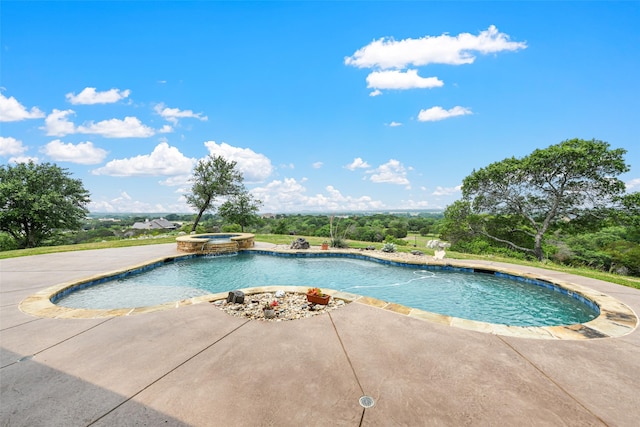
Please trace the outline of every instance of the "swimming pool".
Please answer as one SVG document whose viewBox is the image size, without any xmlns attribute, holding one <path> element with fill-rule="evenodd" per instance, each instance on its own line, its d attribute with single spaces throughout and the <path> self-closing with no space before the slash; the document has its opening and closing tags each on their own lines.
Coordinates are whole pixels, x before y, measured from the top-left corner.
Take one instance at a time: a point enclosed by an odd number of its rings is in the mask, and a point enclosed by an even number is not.
<svg viewBox="0 0 640 427">
<path fill-rule="evenodd" d="M 119 278 L 56 296 L 53 300 L 58 305 L 77 308 L 110 309 L 145 306 L 248 287 L 293 285 L 337 290 L 371 297 L 445 315 L 490 323 L 520 326 L 566 325 L 586 322 L 598 316 L 598 310 L 595 304 L 577 295 L 573 296 L 548 282 L 489 274 L 470 273 L 461 269 L 409 264 L 402 266 L 330 254 L 321 256 L 287 257 L 243 252 L 236 256 L 216 257 L 193 257 L 156 266 L 140 274 L 123 274 Z"/>
</svg>

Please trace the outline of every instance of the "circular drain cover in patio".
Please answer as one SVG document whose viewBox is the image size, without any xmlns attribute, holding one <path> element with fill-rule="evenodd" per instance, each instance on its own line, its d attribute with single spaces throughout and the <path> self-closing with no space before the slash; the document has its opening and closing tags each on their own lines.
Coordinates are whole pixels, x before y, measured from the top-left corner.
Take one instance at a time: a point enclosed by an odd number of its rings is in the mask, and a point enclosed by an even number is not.
<svg viewBox="0 0 640 427">
<path fill-rule="evenodd" d="M 365 408 L 370 408 L 374 406 L 374 400 L 372 397 L 368 396 L 365 395 L 365 396 L 360 397 L 359 402 L 360 405 Z"/>
</svg>

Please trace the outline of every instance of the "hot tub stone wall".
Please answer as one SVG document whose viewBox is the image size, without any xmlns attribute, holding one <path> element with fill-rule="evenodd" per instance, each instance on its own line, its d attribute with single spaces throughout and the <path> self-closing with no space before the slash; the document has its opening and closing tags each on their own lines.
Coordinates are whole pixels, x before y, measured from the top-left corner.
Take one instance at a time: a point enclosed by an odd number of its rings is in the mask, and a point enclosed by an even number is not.
<svg viewBox="0 0 640 427">
<path fill-rule="evenodd" d="M 207 234 L 181 236 L 176 239 L 177 243 L 177 250 L 181 252 L 192 253 L 210 253 L 214 254 L 235 252 L 241 249 L 246 249 L 254 247 L 255 241 L 255 235 L 248 233 L 244 233 L 231 237 L 231 242 L 208 244 L 209 238 L 206 236 L 225 235 L 229 233 L 209 233 Z"/>
</svg>

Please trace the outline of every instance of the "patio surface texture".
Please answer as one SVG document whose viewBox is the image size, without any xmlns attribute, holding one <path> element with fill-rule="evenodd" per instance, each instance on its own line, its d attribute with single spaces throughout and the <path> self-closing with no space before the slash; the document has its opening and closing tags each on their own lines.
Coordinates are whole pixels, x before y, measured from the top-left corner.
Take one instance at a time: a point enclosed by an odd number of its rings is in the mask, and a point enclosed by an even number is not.
<svg viewBox="0 0 640 427">
<path fill-rule="evenodd" d="M 274 323 L 229 316 L 208 302 L 137 315 L 94 319 L 60 319 L 36 317 L 22 313 L 18 306 L 23 299 L 44 288 L 176 254 L 175 243 L 127 248 L 72 252 L 0 260 L 0 426 L 107 426 L 126 425 L 171 426 L 396 426 L 530 425 L 535 426 L 640 426 L 640 329 L 622 337 L 585 340 L 540 340 L 476 332 L 424 321 L 355 301 L 333 312 L 305 319 Z M 640 290 L 558 272 L 512 265 L 508 268 L 566 280 L 609 294 L 640 314 Z M 362 395 L 373 397 L 375 406 L 365 409 L 358 403 Z"/>
</svg>

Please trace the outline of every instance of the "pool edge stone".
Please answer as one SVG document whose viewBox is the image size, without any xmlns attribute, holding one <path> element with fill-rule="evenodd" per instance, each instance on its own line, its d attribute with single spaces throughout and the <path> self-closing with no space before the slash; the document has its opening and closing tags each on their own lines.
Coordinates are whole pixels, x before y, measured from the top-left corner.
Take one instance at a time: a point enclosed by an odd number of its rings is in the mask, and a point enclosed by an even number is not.
<svg viewBox="0 0 640 427">
<path fill-rule="evenodd" d="M 301 255 L 306 256 L 343 256 L 401 266 L 449 269 L 463 271 L 486 270 L 531 280 L 547 282 L 561 289 L 569 295 L 575 294 L 594 304 L 600 312 L 598 317 L 582 324 L 538 327 L 514 326 L 475 321 L 425 311 L 360 295 L 335 290 L 325 289 L 327 293 L 346 302 L 356 302 L 427 322 L 450 326 L 471 331 L 522 338 L 574 340 L 612 338 L 621 337 L 629 334 L 637 328 L 640 322 L 634 311 L 624 303 L 606 294 L 578 284 L 525 271 L 520 272 L 500 266 L 482 265 L 470 261 L 466 263 L 462 260 L 433 260 L 428 257 L 421 257 L 415 260 L 394 259 L 392 254 L 373 254 L 351 249 L 335 251 L 315 250 L 308 252 L 296 250 L 268 249 L 270 250 L 251 248 L 244 248 L 240 251 L 287 256 Z M 38 317 L 73 319 L 93 319 L 142 314 L 208 302 L 226 298 L 227 292 L 201 296 L 152 306 L 105 310 L 89 309 L 77 309 L 58 306 L 52 302 L 65 291 L 87 284 L 138 271 L 143 271 L 165 263 L 197 256 L 192 253 L 182 253 L 152 260 L 147 263 L 141 263 L 127 268 L 95 275 L 90 277 L 49 287 L 27 297 L 17 305 L 23 313 Z M 267 286 L 241 289 L 246 293 L 274 292 L 279 289 L 291 291 L 299 286 Z"/>
</svg>

